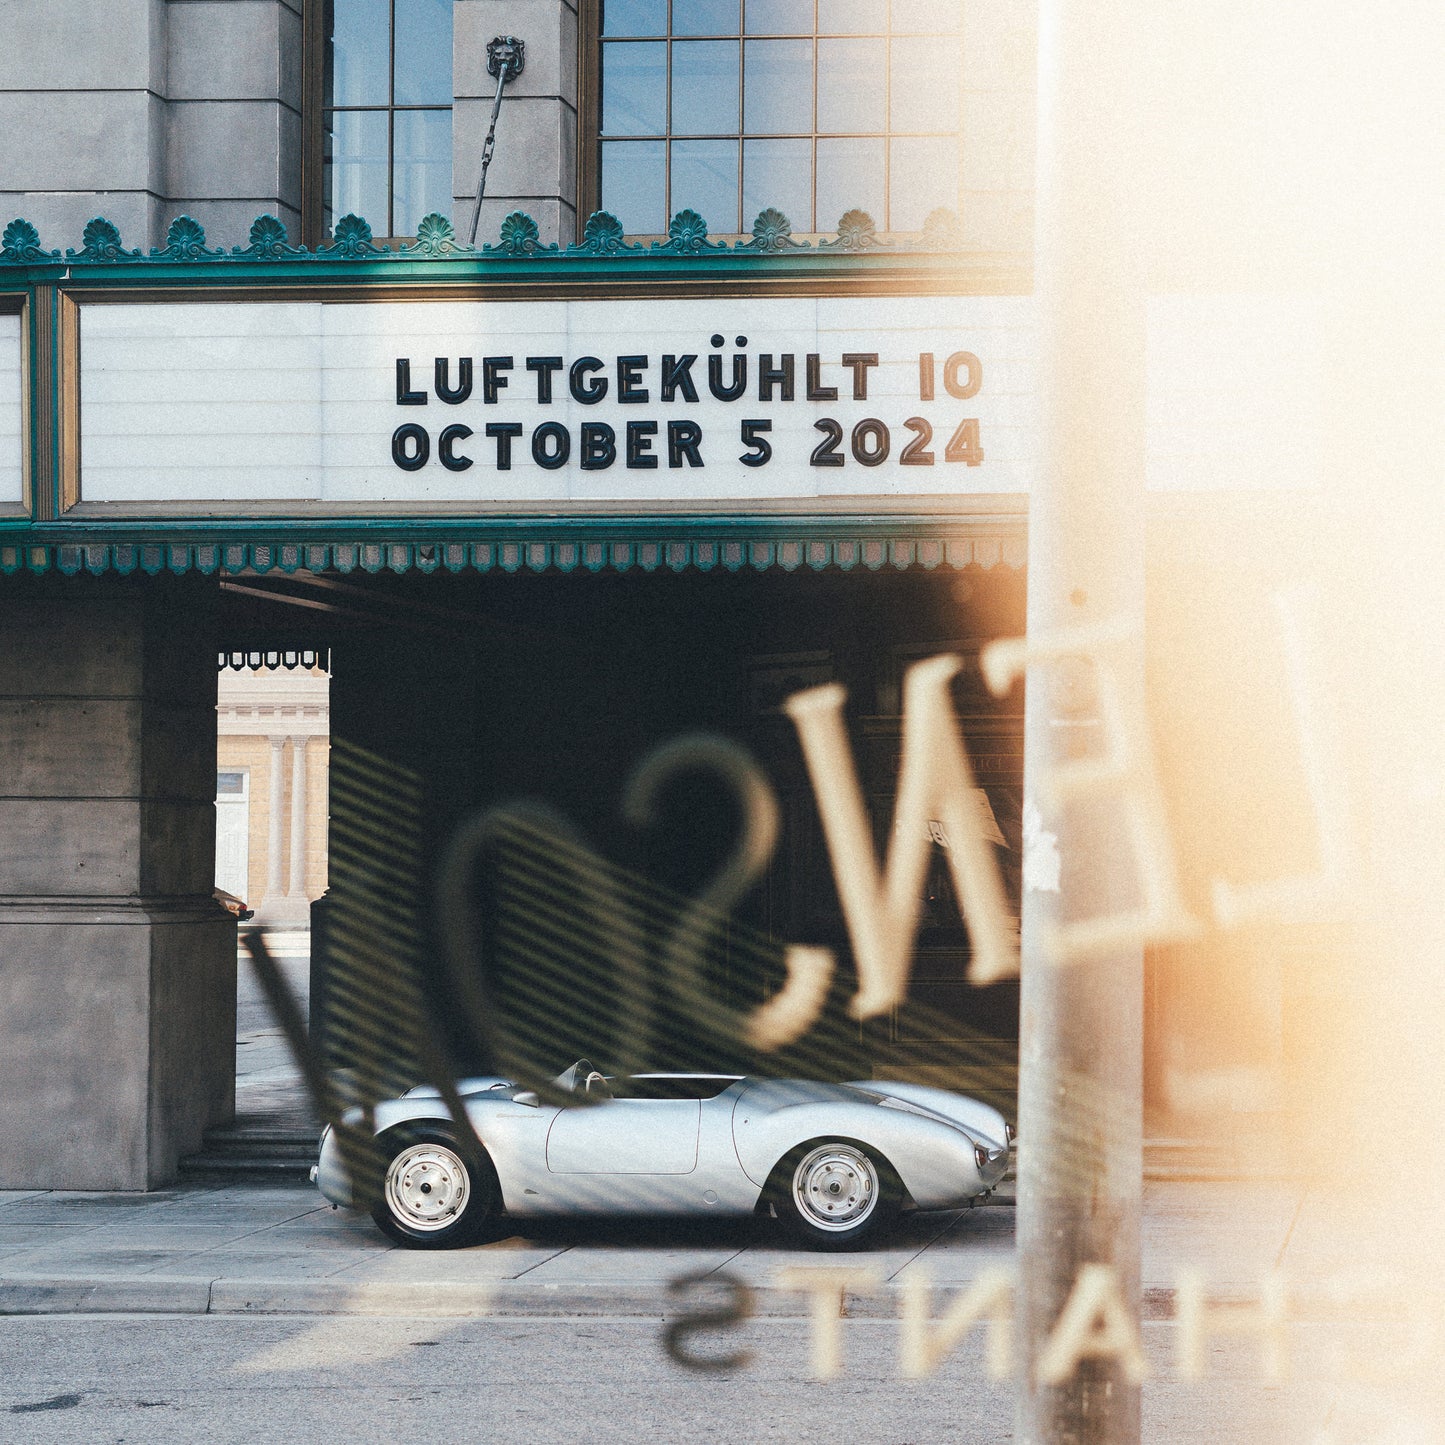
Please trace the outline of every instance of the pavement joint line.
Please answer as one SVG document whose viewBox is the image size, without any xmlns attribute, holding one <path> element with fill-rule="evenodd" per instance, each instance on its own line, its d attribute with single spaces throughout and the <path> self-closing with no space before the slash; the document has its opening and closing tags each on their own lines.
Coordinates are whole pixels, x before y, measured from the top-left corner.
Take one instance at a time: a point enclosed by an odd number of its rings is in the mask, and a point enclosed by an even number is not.
<svg viewBox="0 0 1445 1445">
<path fill-rule="evenodd" d="M 11 1275 L 0 1279 L 0 1315 L 149 1314 L 378 1316 L 382 1315 L 451 1318 L 568 1318 L 610 1315 L 619 1318 L 666 1318 L 679 1312 L 668 1298 L 666 1280 L 636 1284 L 592 1283 L 517 1291 L 514 1281 L 371 1281 L 339 1286 L 332 1277 L 317 1280 L 131 1276 L 102 1281 L 76 1277 Z M 810 1315 L 805 1295 L 796 1287 L 752 1285 L 755 1318 L 807 1319 Z M 902 1290 L 888 1282 L 875 1295 L 858 1294 L 849 1301 L 848 1319 L 896 1320 Z M 1143 1289 L 1141 1315 L 1145 1322 L 1169 1321 L 1174 1316 L 1175 1288 L 1155 1285 Z M 962 1289 L 966 1283 L 955 1281 L 942 1289 Z"/>
<path fill-rule="evenodd" d="M 900 1274 L 914 1263 L 946 1234 L 958 1226 L 963 1217 L 962 1213 L 956 1218 L 941 1223 L 935 1232 L 912 1254 L 896 1269 L 886 1276 L 886 1283 L 891 1284 L 895 1282 Z"/>
<path fill-rule="evenodd" d="M 537 1261 L 520 1272 L 515 1278 L 520 1279 L 534 1270 L 554 1259 L 558 1258 L 577 1247 L 573 1245 L 566 1245 L 558 1248 L 544 1259 Z"/>
<path fill-rule="evenodd" d="M 745 1248 L 740 1248 L 733 1251 L 726 1259 L 710 1269 L 703 1272 L 701 1278 L 711 1278 L 721 1270 L 725 1269 L 732 1264 L 746 1252 Z"/>
</svg>

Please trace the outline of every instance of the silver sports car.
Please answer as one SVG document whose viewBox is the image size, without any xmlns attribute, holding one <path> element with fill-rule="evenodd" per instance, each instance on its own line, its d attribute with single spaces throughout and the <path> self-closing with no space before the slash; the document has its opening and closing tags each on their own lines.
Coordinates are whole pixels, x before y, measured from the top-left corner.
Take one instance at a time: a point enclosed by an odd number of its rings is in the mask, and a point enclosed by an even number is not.
<svg viewBox="0 0 1445 1445">
<path fill-rule="evenodd" d="M 871 1236 L 902 1208 L 957 1208 L 991 1193 L 1006 1172 L 1012 1129 L 997 1110 L 970 1098 L 923 1085 L 872 1081 L 838 1084 L 707 1074 L 652 1073 L 606 1078 L 583 1059 L 557 1078 L 558 1087 L 583 1096 L 575 1106 L 556 1107 L 501 1077 L 467 1079 L 458 1086 L 485 1157 L 461 1145 L 436 1088 L 424 1085 L 376 1107 L 373 1121 L 387 1167 L 373 1217 L 387 1235 L 412 1248 L 450 1247 L 472 1241 L 490 1214 L 526 1217 L 580 1214 L 735 1215 L 772 1211 L 805 1241 L 823 1249 L 851 1248 Z M 313 1178 L 327 1200 L 351 1207 L 352 1187 L 334 1133 L 325 1131 Z"/>
</svg>

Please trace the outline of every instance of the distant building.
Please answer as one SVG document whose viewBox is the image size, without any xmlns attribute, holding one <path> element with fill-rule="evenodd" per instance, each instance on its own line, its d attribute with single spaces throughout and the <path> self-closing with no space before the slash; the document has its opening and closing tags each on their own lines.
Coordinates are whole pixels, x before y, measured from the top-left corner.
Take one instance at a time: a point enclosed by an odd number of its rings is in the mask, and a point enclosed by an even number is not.
<svg viewBox="0 0 1445 1445">
<path fill-rule="evenodd" d="M 219 678 L 216 813 L 216 884 L 246 902 L 255 911 L 257 923 L 310 929 L 310 903 L 325 891 L 327 874 L 326 833 L 329 734 L 329 684 L 321 669 L 222 668 Z"/>
</svg>

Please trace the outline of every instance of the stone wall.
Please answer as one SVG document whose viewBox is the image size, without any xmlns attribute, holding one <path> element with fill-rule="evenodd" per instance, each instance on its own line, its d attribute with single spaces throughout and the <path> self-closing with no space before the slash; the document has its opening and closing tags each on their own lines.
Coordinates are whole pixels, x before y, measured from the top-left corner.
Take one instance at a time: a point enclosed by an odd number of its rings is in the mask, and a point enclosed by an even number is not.
<svg viewBox="0 0 1445 1445">
<path fill-rule="evenodd" d="M 0 5 L 0 125 L 6 136 L 6 165 L 0 172 L 0 212 L 34 221 L 48 246 L 78 246 L 85 221 L 101 213 L 117 224 L 128 246 L 162 245 L 168 221 L 184 212 L 203 222 L 212 243 L 242 244 L 256 214 L 272 211 L 297 232 L 300 211 L 301 0 L 47 0 Z"/>
<path fill-rule="evenodd" d="M 0 1188 L 143 1189 L 170 1181 L 180 1156 L 197 1148 L 205 1126 L 230 1117 L 234 1102 L 235 924 L 213 901 L 215 748 L 215 584 L 207 580 L 16 578 L 3 584 L 5 626 L 0 633 L 0 876 Z"/>
</svg>

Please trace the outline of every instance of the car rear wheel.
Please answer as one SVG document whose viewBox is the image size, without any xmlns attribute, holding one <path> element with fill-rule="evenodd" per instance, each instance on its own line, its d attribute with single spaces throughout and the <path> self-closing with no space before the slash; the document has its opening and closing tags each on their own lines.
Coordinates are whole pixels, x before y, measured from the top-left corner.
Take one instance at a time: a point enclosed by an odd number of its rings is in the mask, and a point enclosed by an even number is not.
<svg viewBox="0 0 1445 1445">
<path fill-rule="evenodd" d="M 449 1131 L 439 1128 L 390 1131 L 379 1140 L 388 1156 L 379 1199 L 372 1212 L 374 1221 L 392 1240 L 411 1248 L 434 1249 L 457 1247 L 472 1242 L 499 1201 L 499 1191 L 494 1170 L 485 1156 L 469 1160 Z"/>
<path fill-rule="evenodd" d="M 774 1200 L 775 1210 L 793 1234 L 818 1249 L 853 1249 L 884 1227 L 897 1212 L 903 1190 L 895 1173 L 882 1155 L 852 1141 L 826 1140 L 809 1143 L 792 1152 L 780 1166 Z"/>
</svg>

